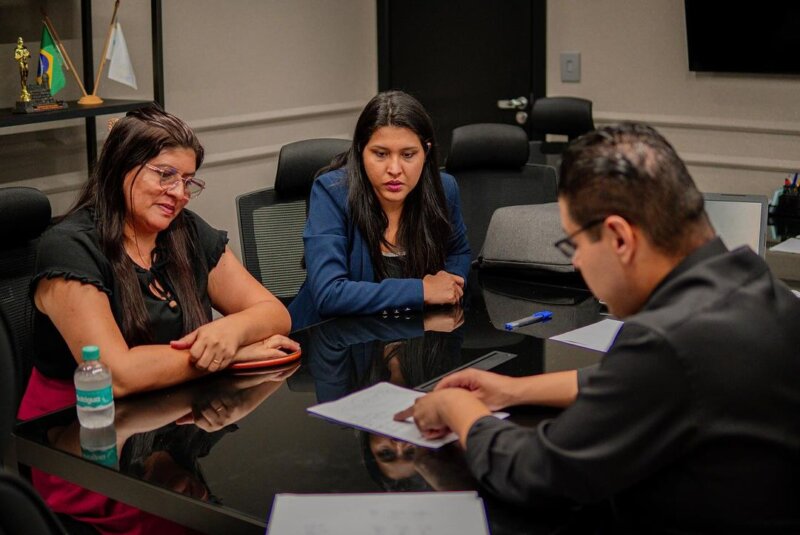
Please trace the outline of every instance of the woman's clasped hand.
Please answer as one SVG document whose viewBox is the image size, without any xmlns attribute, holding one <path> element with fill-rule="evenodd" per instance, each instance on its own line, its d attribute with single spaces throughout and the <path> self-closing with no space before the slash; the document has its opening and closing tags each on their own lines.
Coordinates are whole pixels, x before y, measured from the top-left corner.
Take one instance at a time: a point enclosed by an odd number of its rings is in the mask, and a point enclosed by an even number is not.
<svg viewBox="0 0 800 535">
<path fill-rule="evenodd" d="M 170 342 L 172 349 L 188 350 L 191 362 L 198 369 L 213 372 L 227 368 L 231 363 L 280 358 L 290 353 L 300 350 L 300 345 L 295 341 L 283 335 L 275 335 L 243 346 L 241 340 L 237 337 L 235 331 L 226 327 L 224 323 L 224 317 L 216 321 L 202 326 L 178 340 Z"/>
<path fill-rule="evenodd" d="M 442 270 L 434 275 L 426 275 L 423 279 L 424 304 L 428 305 L 454 305 L 459 303 L 463 297 L 464 289 L 464 278 Z"/>
</svg>

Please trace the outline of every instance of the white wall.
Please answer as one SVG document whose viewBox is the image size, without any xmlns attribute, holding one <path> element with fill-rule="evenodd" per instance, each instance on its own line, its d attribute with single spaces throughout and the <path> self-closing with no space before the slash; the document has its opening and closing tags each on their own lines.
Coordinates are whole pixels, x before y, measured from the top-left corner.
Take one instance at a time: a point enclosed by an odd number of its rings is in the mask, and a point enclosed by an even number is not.
<svg viewBox="0 0 800 535">
<path fill-rule="evenodd" d="M 206 162 L 198 174 L 208 182 L 207 191 L 189 204 L 214 226 L 229 230 L 232 248 L 238 253 L 238 223 L 236 219 L 235 196 L 273 184 L 279 147 L 292 141 L 317 137 L 350 137 L 359 110 L 377 90 L 377 45 L 375 1 L 367 0 L 332 1 L 328 0 L 170 0 L 163 3 L 165 94 L 166 108 L 186 120 L 195 129 L 206 149 Z M 31 185 L 47 192 L 57 214 L 66 210 L 87 174 L 82 119 L 0 129 L 0 185 Z M 149 0 L 123 0 L 119 14 L 137 75 L 137 91 L 107 79 L 102 81 L 99 94 L 104 97 L 152 99 L 150 4 Z M 12 57 L 17 34 L 23 35 L 33 56 L 37 58 L 41 28 L 37 14 L 39 4 L 25 0 L 3 0 L 0 4 L 0 57 Z M 81 69 L 79 1 L 45 4 L 77 68 Z M 99 61 L 113 2 L 93 2 L 95 66 Z M 17 96 L 19 80 L 12 60 L 2 70 L 13 75 L 0 77 L 0 107 L 12 106 Z M 74 81 L 68 78 L 67 87 L 57 98 L 73 99 L 80 96 Z M 104 134 L 108 115 L 98 119 L 98 132 Z M 31 61 L 30 68 L 34 73 L 37 61 Z"/>
<path fill-rule="evenodd" d="M 234 203 L 237 194 L 273 184 L 278 147 L 290 141 L 314 137 L 349 137 L 359 109 L 377 89 L 376 17 L 374 0 L 233 0 L 225 3 L 212 0 L 170 0 L 163 3 L 166 106 L 195 127 L 207 149 L 208 159 L 200 173 L 209 181 L 209 190 L 191 204 L 214 225 L 230 230 L 234 248 L 238 252 L 238 231 Z M 555 0 L 548 2 L 548 94 L 581 96 L 593 100 L 597 124 L 627 119 L 644 120 L 658 127 L 682 154 L 702 190 L 767 194 L 780 185 L 785 172 L 800 170 L 800 77 L 698 74 L 688 71 L 682 0 Z M 86 174 L 82 120 L 0 129 L 0 184 L 28 184 L 47 191 L 57 213 L 65 211 Z M 140 85 L 136 91 L 106 79 L 99 94 L 109 97 L 152 98 L 149 4 L 148 0 L 123 0 L 120 14 Z M 0 57 L 12 58 L 17 34 L 23 36 L 35 57 L 41 31 L 37 4 L 28 0 L 1 0 L 0 11 Z M 79 1 L 44 2 L 79 70 L 81 59 Z M 558 55 L 562 51 L 582 52 L 582 82 L 560 83 Z M 0 78 L 0 106 L 12 106 L 19 88 L 14 63 L 10 58 Z M 112 2 L 94 2 L 95 63 L 99 59 Z M 79 95 L 72 80 L 59 98 L 75 98 Z M 107 117 L 102 117 L 97 130 L 103 133 Z"/>
<path fill-rule="evenodd" d="M 800 76 L 727 75 L 689 72 L 683 0 L 549 0 L 548 5 L 547 95 L 571 95 L 593 100 L 595 120 L 599 124 L 629 120 L 646 121 L 658 128 L 675 146 L 687 163 L 699 187 L 704 191 L 769 194 L 782 184 L 786 173 L 800 170 Z M 563 51 L 581 52 L 582 81 L 578 83 L 561 83 L 558 56 Z"/>
</svg>

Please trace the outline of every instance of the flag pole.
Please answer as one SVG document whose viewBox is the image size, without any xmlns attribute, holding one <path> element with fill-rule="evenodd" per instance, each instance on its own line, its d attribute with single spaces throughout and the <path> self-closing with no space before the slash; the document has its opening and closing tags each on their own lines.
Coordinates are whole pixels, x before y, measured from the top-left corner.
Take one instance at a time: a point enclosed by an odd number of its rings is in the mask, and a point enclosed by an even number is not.
<svg viewBox="0 0 800 535">
<path fill-rule="evenodd" d="M 101 61 L 97 72 L 92 95 L 96 97 L 101 78 L 101 76 L 106 60 L 108 50 L 113 32 L 119 6 L 121 0 L 116 0 L 104 47 L 102 52 Z"/>
<path fill-rule="evenodd" d="M 40 8 L 43 18 L 43 22 L 55 40 L 61 54 L 68 66 L 67 70 L 71 71 L 83 95 L 87 97 L 87 93 L 82 82 L 77 74 L 77 72 L 74 67 L 69 56 L 66 51 L 55 29 L 45 11 L 44 8 Z"/>
</svg>

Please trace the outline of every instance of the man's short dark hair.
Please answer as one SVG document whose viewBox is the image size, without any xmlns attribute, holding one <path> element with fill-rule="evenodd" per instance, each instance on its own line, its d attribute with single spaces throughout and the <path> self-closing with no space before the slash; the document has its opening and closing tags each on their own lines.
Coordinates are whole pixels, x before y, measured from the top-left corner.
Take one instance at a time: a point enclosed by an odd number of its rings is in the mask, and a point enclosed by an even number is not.
<svg viewBox="0 0 800 535">
<path fill-rule="evenodd" d="M 654 247 L 668 254 L 684 254 L 699 229 L 710 229 L 702 197 L 682 160 L 678 156 L 671 144 L 652 127 L 637 123 L 623 123 L 616 125 L 603 127 L 582 136 L 570 144 L 562 158 L 558 195 L 566 200 L 572 220 L 579 226 L 612 215 L 618 215 L 642 229 Z M 598 240 L 600 229 L 590 229 L 590 235 Z"/>
</svg>

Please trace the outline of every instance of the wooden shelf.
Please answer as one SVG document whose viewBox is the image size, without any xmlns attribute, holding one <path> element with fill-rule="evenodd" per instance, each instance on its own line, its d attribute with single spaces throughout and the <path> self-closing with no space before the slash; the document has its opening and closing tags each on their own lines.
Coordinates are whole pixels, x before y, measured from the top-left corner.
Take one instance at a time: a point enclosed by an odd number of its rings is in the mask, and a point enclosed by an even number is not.
<svg viewBox="0 0 800 535">
<path fill-rule="evenodd" d="M 13 113 L 13 108 L 0 108 L 0 127 L 12 126 L 68 119 L 93 117 L 98 115 L 122 113 L 154 104 L 152 101 L 112 99 L 105 99 L 103 104 L 90 106 L 80 105 L 75 101 L 67 101 L 69 108 L 35 113 Z"/>
</svg>

